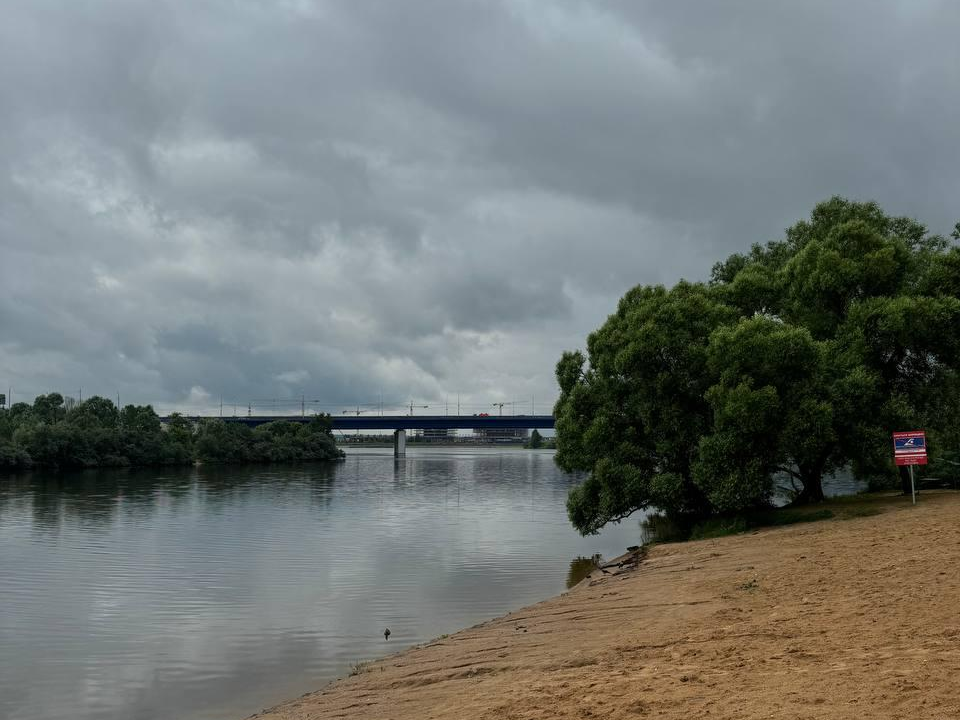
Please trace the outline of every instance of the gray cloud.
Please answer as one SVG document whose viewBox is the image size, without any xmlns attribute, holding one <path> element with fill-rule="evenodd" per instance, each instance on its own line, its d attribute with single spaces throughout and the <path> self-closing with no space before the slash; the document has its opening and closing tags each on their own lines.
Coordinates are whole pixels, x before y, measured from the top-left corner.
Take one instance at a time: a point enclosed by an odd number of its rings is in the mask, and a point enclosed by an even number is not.
<svg viewBox="0 0 960 720">
<path fill-rule="evenodd" d="M 22 395 L 75 388 L 170 406 L 190 402 L 308 394 L 335 403 L 461 395 L 467 401 L 554 396 L 552 367 L 561 350 L 579 345 L 632 284 L 704 277 L 713 260 L 771 238 L 831 193 L 877 199 L 894 212 L 915 215 L 941 232 L 953 225 L 958 188 L 958 86 L 960 10 L 948 2 L 739 3 L 693 8 L 670 2 L 443 1 L 389 2 L 210 0 L 191 2 L 11 0 L 0 28 L 0 377 Z"/>
</svg>

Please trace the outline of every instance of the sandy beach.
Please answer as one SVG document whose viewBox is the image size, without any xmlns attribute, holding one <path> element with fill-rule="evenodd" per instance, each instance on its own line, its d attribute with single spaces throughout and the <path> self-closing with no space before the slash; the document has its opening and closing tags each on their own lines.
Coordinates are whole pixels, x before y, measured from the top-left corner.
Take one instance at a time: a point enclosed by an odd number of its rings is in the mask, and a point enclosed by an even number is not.
<svg viewBox="0 0 960 720">
<path fill-rule="evenodd" d="M 956 686 L 960 665 L 960 493 L 925 492 L 916 508 L 904 497 L 877 501 L 881 514 L 809 523 L 710 540 L 655 546 L 637 569 L 614 576 L 597 572 L 569 593 L 364 666 L 360 672 L 320 690 L 253 716 L 262 720 L 353 718 L 360 720 L 619 718 L 937 718 L 960 717 L 960 691 Z"/>
</svg>

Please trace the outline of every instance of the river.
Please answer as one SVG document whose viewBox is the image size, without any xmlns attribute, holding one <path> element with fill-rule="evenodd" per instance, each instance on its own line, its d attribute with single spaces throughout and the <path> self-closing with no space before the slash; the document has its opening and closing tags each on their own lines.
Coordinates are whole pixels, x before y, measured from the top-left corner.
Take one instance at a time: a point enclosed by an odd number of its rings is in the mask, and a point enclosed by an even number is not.
<svg viewBox="0 0 960 720">
<path fill-rule="evenodd" d="M 236 720 L 348 674 L 351 666 L 533 603 L 564 590 L 580 556 L 615 556 L 642 539 L 638 516 L 588 539 L 578 536 L 565 517 L 565 497 L 576 479 L 556 469 L 551 451 L 449 447 L 429 449 L 409 448 L 407 458 L 397 461 L 388 449 L 351 450 L 343 462 L 302 467 L 240 467 L 137 471 L 94 471 L 73 475 L 39 475 L 0 479 L 0 718 L 7 720 Z"/>
</svg>

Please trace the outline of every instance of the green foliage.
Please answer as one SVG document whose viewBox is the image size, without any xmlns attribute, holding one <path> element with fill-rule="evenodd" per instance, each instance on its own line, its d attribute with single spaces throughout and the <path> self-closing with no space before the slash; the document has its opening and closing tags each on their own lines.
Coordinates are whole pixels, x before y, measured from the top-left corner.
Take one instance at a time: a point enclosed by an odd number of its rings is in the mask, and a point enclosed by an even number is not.
<svg viewBox="0 0 960 720">
<path fill-rule="evenodd" d="M 249 448 L 252 431 L 245 426 L 235 423 L 228 423 L 218 419 L 210 419 L 202 422 L 198 427 L 195 440 L 195 452 L 199 461 L 209 463 L 240 463 L 247 462 L 249 455 Z"/>
<path fill-rule="evenodd" d="M 33 464 L 32 457 L 21 447 L 9 442 L 0 442 L 0 471 L 19 471 L 29 469 Z"/>
<path fill-rule="evenodd" d="M 896 478 L 890 458 L 891 429 L 927 425 L 933 438 L 960 443 L 960 382 L 960 250 L 912 219 L 888 216 L 874 203 L 858 203 L 835 197 L 817 206 L 809 218 L 786 230 L 785 237 L 715 264 L 709 285 L 681 282 L 673 288 L 639 286 L 628 291 L 606 323 L 587 338 L 587 353 L 566 352 L 556 367 L 561 396 L 556 407 L 558 463 L 567 470 L 588 471 L 587 479 L 570 493 L 567 510 L 575 527 L 588 534 L 641 508 L 656 506 L 671 514 L 701 517 L 750 511 L 769 505 L 774 477 L 786 475 L 797 487 L 797 502 L 820 502 L 822 475 L 843 465 L 875 483 Z"/>
<path fill-rule="evenodd" d="M 337 449 L 332 434 L 332 422 L 328 416 L 318 416 L 307 423 L 277 421 L 259 426 L 252 430 L 243 425 L 215 419 L 203 422 L 198 429 L 195 440 L 196 457 L 202 462 L 213 463 L 233 463 L 302 462 L 324 460 L 342 457 L 343 453 Z"/>
<path fill-rule="evenodd" d="M 758 511 L 732 516 L 721 516 L 708 519 L 693 526 L 685 539 L 695 540 L 721 537 L 745 532 L 759 528 L 783 526 L 835 518 L 835 513 L 829 509 L 808 510 L 808 511 L 787 508 L 774 510 Z M 880 510 L 872 508 L 873 512 L 864 510 L 863 515 L 879 514 Z"/>
<path fill-rule="evenodd" d="M 544 441 L 542 436 L 536 428 L 532 430 L 529 440 L 525 445 L 526 448 L 531 449 L 541 449 L 544 445 Z"/>
<path fill-rule="evenodd" d="M 628 292 L 606 324 L 588 338 L 590 367 L 581 353 L 565 353 L 556 370 L 562 393 L 555 409 L 557 436 L 557 462 L 566 470 L 590 470 L 587 480 L 572 491 L 567 503 L 572 521 L 583 532 L 595 532 L 607 522 L 622 519 L 638 508 L 653 505 L 682 512 L 699 512 L 710 506 L 703 492 L 693 481 L 692 470 L 701 438 L 709 427 L 713 415 L 705 395 L 709 386 L 708 349 L 711 332 L 736 319 L 736 312 L 721 302 L 710 287 L 682 282 L 672 289 L 640 286 Z"/>
<path fill-rule="evenodd" d="M 63 396 L 58 393 L 50 393 L 52 394 L 38 396 L 33 403 L 32 414 L 37 422 L 50 425 L 57 422 L 65 416 L 64 400 Z"/>
<path fill-rule="evenodd" d="M 193 422 L 178 414 L 172 415 L 164 428 L 152 407 L 129 405 L 120 410 L 107 398 L 92 397 L 68 410 L 62 396 L 56 393 L 37 397 L 32 406 L 21 402 L 0 413 L 0 471 L 24 470 L 31 467 L 66 468 L 192 464 L 198 460 L 221 463 L 256 462 L 299 462 L 339 458 L 343 454 L 335 447 L 330 417 L 319 416 L 308 423 L 276 422 L 261 426 L 253 431 L 238 423 L 208 421 L 195 428 Z"/>
<path fill-rule="evenodd" d="M 339 456 L 339 452 L 336 448 L 331 434 L 319 425 L 306 425 L 290 422 L 278 421 L 257 427 L 252 434 L 251 458 L 256 462 L 297 462 L 326 459 Z"/>
<path fill-rule="evenodd" d="M 112 401 L 98 396 L 94 396 L 76 406 L 68 415 L 66 419 L 73 425 L 87 428 L 96 427 L 114 430 L 120 421 L 120 413 Z"/>
</svg>

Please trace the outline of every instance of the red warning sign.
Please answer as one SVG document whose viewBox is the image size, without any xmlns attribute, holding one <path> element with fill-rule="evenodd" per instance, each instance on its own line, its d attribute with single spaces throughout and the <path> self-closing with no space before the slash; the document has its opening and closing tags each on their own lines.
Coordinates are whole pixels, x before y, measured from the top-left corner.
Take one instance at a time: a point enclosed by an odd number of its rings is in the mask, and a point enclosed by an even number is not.
<svg viewBox="0 0 960 720">
<path fill-rule="evenodd" d="M 894 451 L 894 457 L 896 465 L 912 465 L 927 464 L 927 451 L 924 430 L 900 432 L 893 433 Z"/>
</svg>

